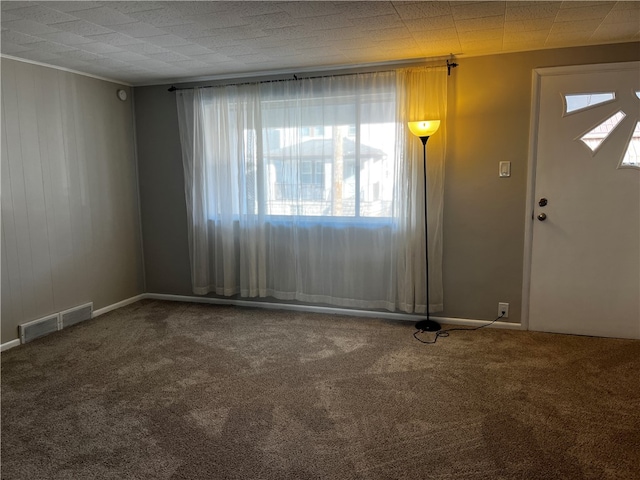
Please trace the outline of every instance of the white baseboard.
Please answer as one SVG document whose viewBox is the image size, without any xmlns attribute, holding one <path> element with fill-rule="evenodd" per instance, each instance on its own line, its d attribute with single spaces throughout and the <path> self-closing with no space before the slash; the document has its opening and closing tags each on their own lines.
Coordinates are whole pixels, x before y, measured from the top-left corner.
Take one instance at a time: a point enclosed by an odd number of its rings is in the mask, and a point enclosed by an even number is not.
<svg viewBox="0 0 640 480">
<path fill-rule="evenodd" d="M 483 320 L 471 319 L 448 317 L 438 317 L 430 316 L 430 318 L 444 324 L 459 325 L 478 327 L 493 322 L 490 320 Z M 496 321 L 487 328 L 495 328 L 519 330 L 526 330 L 518 323 L 502 322 Z"/>
<path fill-rule="evenodd" d="M 21 344 L 20 339 L 15 339 L 8 342 L 1 344 L 0 345 L 0 352 L 2 352 L 9 349 L 20 345 Z"/>
<path fill-rule="evenodd" d="M 107 306 L 97 310 L 93 310 L 92 318 L 94 318 L 101 315 L 117 309 L 147 298 L 147 294 L 141 294 L 136 296 L 135 296 Z"/>
<path fill-rule="evenodd" d="M 404 313 L 361 310 L 319 306 L 264 302 L 256 301 L 181 295 L 148 293 L 144 293 L 107 306 L 92 312 L 93 318 L 144 299 L 148 299 L 210 304 L 239 306 L 257 308 L 343 315 L 394 320 L 399 321 L 415 322 L 426 317 Z M 472 326 L 481 326 L 492 321 L 483 320 L 447 317 L 429 316 L 434 320 L 444 324 Z M 495 328 L 521 330 L 525 328 L 518 323 L 495 322 L 488 327 Z M 0 352 L 13 348 L 21 344 L 20 339 L 15 339 L 0 345 Z"/>
<path fill-rule="evenodd" d="M 241 306 L 257 308 L 333 314 L 386 319 L 402 321 L 415 322 L 424 318 L 424 316 L 404 313 L 348 309 L 343 308 L 292 304 L 264 302 L 256 301 L 180 295 L 147 293 L 142 296 L 148 299 L 212 304 Z M 492 322 L 488 320 L 484 320 L 444 317 L 430 316 L 430 318 L 441 323 L 458 325 L 479 326 Z M 516 323 L 496 322 L 491 325 L 492 328 L 521 329 L 521 325 Z"/>
<path fill-rule="evenodd" d="M 423 317 L 402 313 L 375 311 L 319 306 L 294 304 L 265 302 L 248 300 L 226 299 L 206 297 L 148 293 L 145 298 L 160 300 L 177 301 L 195 303 L 241 306 L 246 307 L 319 313 L 346 315 L 360 317 L 368 317 L 388 319 L 410 321 L 415 322 Z"/>
</svg>

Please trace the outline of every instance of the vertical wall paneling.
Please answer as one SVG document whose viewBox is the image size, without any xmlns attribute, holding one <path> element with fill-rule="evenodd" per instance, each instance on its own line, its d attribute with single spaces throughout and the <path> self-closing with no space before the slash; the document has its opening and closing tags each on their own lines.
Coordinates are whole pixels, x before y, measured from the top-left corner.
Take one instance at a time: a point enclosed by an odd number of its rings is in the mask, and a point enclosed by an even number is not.
<svg viewBox="0 0 640 480">
<path fill-rule="evenodd" d="M 67 170 L 64 152 L 59 88 L 59 74 L 56 70 L 46 69 L 39 74 L 37 97 L 37 104 L 42 106 L 38 119 L 40 135 L 41 151 L 47 151 L 47 162 L 43 164 L 45 195 L 47 203 L 48 232 L 49 244 L 52 262 L 52 286 L 55 305 L 72 305 L 74 300 L 74 279 L 79 273 L 72 260 L 73 254 L 72 244 L 68 240 L 68 236 L 71 229 L 71 220 L 69 210 L 69 201 L 66 195 L 68 189 Z"/>
<path fill-rule="evenodd" d="M 7 199 L 3 191 L 2 204 L 3 210 L 2 214 L 3 222 L 7 219 L 7 223 L 3 226 L 7 243 L 7 253 L 15 255 L 9 265 L 13 266 L 12 272 L 15 276 L 10 279 L 15 287 L 19 289 L 24 316 L 30 316 L 32 308 L 30 302 L 25 300 L 34 296 L 34 285 L 32 259 L 30 249 L 30 233 L 28 227 L 28 217 L 26 187 L 23 168 L 23 156 L 20 124 L 19 95 L 15 70 L 3 68 L 2 76 L 3 96 L 3 103 L 5 114 L 3 121 L 6 131 L 7 168 L 6 172 L 9 182 L 11 199 Z M 17 93 L 4 95 L 7 90 Z M 3 292 L 3 305 L 6 300 Z M 6 207 L 10 207 L 11 211 L 6 211 Z M 2 274 L 6 273 L 2 268 Z"/>
<path fill-rule="evenodd" d="M 90 292 L 94 292 L 99 295 L 95 288 L 96 278 L 96 271 L 102 267 L 101 257 L 90 258 L 93 248 L 99 249 L 103 247 L 100 237 L 94 237 L 94 226 L 103 219 L 103 213 L 98 200 L 94 202 L 94 198 L 99 198 L 102 193 L 97 185 L 92 182 L 94 176 L 100 176 L 100 172 L 93 171 L 103 166 L 96 160 L 101 153 L 95 138 L 94 112 L 88 111 L 91 107 L 86 97 L 92 93 L 87 87 L 88 78 L 65 73 L 66 77 L 70 78 L 69 87 L 69 94 L 75 104 L 74 128 L 77 153 L 75 157 L 76 162 L 73 168 L 77 169 L 79 178 L 76 184 L 78 188 L 74 195 L 81 200 L 78 207 L 81 224 L 76 233 L 82 241 L 80 249 L 83 261 L 81 267 L 86 278 L 86 284 Z M 92 215 L 93 211 L 100 212 L 100 218 L 96 218 Z M 99 112 L 103 116 L 106 112 Z"/>
<path fill-rule="evenodd" d="M 1 344 L 18 338 L 17 325 L 91 301 L 99 309 L 142 293 L 142 272 L 140 228 L 133 140 L 133 118 L 130 104 L 118 100 L 115 93 L 120 85 L 75 74 L 2 58 L 2 289 Z"/>
<path fill-rule="evenodd" d="M 3 302 L 0 306 L 0 322 L 2 317 L 11 318 L 15 316 L 14 310 L 16 310 L 14 301 L 7 302 Z M 1 283 L 0 287 L 3 294 L 12 297 L 11 285 L 9 281 L 9 277 L 6 275 L 1 275 Z M 0 245 L 1 243 L 1 259 L 3 267 L 7 264 L 7 259 L 8 259 L 6 247 L 6 241 L 4 237 L 4 227 L 1 232 Z"/>
<path fill-rule="evenodd" d="M 0 157 L 1 163 L 1 173 L 0 171 L 2 194 L 2 237 L 1 241 L 2 259 L 2 279 L 1 290 L 3 298 L 9 298 L 9 301 L 1 301 L 1 318 L 22 317 L 22 299 L 20 285 L 21 280 L 19 272 L 17 246 L 15 235 L 16 231 L 13 214 L 13 199 L 9 166 L 9 161 L 7 137 L 7 122 L 1 121 L 1 134 L 2 132 Z M 6 118 L 7 103 L 2 102 L 2 119 Z"/>
<path fill-rule="evenodd" d="M 28 313 L 45 310 L 52 307 L 51 282 L 48 268 L 50 264 L 47 253 L 46 236 L 46 231 L 42 185 L 41 162 L 39 149 L 34 94 L 34 80 L 26 69 L 15 71 L 15 84 L 17 95 L 16 105 L 18 125 L 16 141 L 21 155 L 19 166 L 13 161 L 12 177 L 16 172 L 16 183 L 22 181 L 24 189 L 24 202 L 22 214 L 18 217 L 22 227 L 19 232 L 18 247 L 22 251 L 20 258 L 29 258 L 30 273 L 30 282 L 28 286 L 30 290 L 29 302 L 24 303 Z"/>
<path fill-rule="evenodd" d="M 80 289 L 75 295 L 83 299 L 81 303 L 87 303 L 90 289 L 88 273 L 89 265 L 87 257 L 88 253 L 86 242 L 86 220 L 83 215 L 82 205 L 86 203 L 83 186 L 85 182 L 81 171 L 79 158 L 81 150 L 78 146 L 82 139 L 82 132 L 78 131 L 80 123 L 76 119 L 79 108 L 75 85 L 75 75 L 65 72 L 57 72 L 60 83 L 59 89 L 60 97 L 64 151 L 63 152 L 67 175 L 67 183 L 65 192 L 71 221 L 71 228 L 67 235 L 72 246 L 71 259 L 76 277 L 79 281 L 74 282 L 74 287 Z"/>
<path fill-rule="evenodd" d="M 37 102 L 35 66 L 27 65 L 31 68 L 16 70 L 16 85 L 18 96 L 19 133 L 22 156 L 23 178 L 25 187 L 28 243 L 26 237 L 19 247 L 28 249 L 31 256 L 33 291 L 29 303 L 29 309 L 34 313 L 42 311 L 49 311 L 54 307 L 51 271 L 51 262 L 48 235 L 48 222 L 46 209 L 45 184 L 43 177 L 43 168 L 48 165 L 47 151 L 41 144 L 39 117 L 43 109 Z"/>
</svg>

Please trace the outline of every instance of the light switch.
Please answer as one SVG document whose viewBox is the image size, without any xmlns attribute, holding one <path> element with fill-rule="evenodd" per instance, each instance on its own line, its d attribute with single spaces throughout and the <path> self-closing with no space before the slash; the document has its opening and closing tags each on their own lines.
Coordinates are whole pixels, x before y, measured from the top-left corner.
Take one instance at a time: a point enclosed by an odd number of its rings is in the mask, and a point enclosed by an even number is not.
<svg viewBox="0 0 640 480">
<path fill-rule="evenodd" d="M 499 164 L 499 176 L 502 177 L 510 177 L 511 173 L 511 162 L 509 161 L 501 161 Z"/>
</svg>

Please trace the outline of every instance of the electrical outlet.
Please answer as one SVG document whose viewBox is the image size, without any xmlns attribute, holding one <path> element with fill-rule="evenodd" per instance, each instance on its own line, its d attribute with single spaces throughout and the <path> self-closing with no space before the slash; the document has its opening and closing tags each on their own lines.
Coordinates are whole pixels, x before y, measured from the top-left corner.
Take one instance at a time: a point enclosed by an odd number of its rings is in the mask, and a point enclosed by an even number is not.
<svg viewBox="0 0 640 480">
<path fill-rule="evenodd" d="M 498 307 L 498 316 L 502 316 L 502 318 L 508 318 L 509 310 L 509 303 L 501 302 L 499 302 Z M 503 314 L 504 311 L 504 316 Z"/>
</svg>

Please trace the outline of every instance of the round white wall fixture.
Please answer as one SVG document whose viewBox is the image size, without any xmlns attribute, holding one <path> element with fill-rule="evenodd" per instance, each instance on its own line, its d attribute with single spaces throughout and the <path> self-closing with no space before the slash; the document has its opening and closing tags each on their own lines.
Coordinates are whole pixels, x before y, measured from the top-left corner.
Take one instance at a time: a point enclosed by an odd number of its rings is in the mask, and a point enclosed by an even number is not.
<svg viewBox="0 0 640 480">
<path fill-rule="evenodd" d="M 122 101 L 125 101 L 127 98 L 127 93 L 125 90 L 121 89 L 119 89 L 118 91 L 117 89 L 117 94 L 118 98 Z"/>
</svg>

